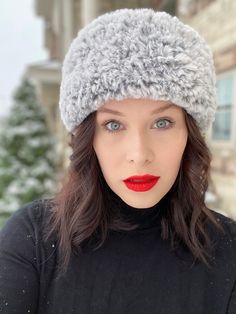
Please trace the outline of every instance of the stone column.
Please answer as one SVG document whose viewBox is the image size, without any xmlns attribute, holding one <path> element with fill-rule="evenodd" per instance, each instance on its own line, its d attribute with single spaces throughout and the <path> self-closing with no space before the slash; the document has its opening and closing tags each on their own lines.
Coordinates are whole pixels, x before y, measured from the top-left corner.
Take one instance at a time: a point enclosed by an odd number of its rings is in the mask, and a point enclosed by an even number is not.
<svg viewBox="0 0 236 314">
<path fill-rule="evenodd" d="M 81 0 L 81 9 L 82 7 L 81 13 L 82 27 L 86 25 L 90 22 L 97 16 L 98 12 L 98 1 L 96 0 Z"/>
</svg>

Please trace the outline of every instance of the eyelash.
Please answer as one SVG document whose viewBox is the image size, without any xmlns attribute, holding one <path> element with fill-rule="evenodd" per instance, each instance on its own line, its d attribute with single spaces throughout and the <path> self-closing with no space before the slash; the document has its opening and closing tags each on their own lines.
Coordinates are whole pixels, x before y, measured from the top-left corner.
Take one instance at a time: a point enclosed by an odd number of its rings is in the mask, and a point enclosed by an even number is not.
<svg viewBox="0 0 236 314">
<path fill-rule="evenodd" d="M 105 130 L 106 131 L 110 133 L 117 133 L 121 130 L 116 130 L 110 131 L 112 130 L 107 129 L 107 125 L 112 122 L 114 122 L 120 124 L 121 124 L 121 122 L 117 120 L 106 120 L 102 125 Z M 155 123 L 156 123 L 160 121 L 165 120 L 169 122 L 170 123 L 168 127 L 164 128 L 159 128 L 161 131 L 161 129 L 165 130 L 169 129 L 173 126 L 174 122 L 169 119 L 165 118 L 162 118 L 155 121 Z"/>
</svg>

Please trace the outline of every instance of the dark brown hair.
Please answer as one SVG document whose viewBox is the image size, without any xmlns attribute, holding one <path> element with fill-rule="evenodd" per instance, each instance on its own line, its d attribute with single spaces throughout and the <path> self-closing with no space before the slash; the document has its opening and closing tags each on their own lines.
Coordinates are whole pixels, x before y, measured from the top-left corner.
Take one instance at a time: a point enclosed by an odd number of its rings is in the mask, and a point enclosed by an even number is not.
<svg viewBox="0 0 236 314">
<path fill-rule="evenodd" d="M 46 235 L 47 239 L 54 231 L 57 235 L 62 267 L 66 271 L 71 253 L 79 254 L 84 243 L 95 236 L 99 239 L 96 250 L 105 242 L 109 229 L 118 230 L 132 230 L 137 227 L 117 218 L 115 209 L 107 210 L 109 206 L 109 197 L 108 188 L 100 168 L 93 146 L 93 141 L 95 129 L 96 112 L 93 112 L 78 126 L 74 135 L 70 133 L 71 138 L 69 144 L 72 148 L 69 167 L 62 183 L 61 187 L 52 200 L 51 217 Z M 174 184 L 167 194 L 170 201 L 161 218 L 161 238 L 170 240 L 172 249 L 176 250 L 179 244 L 183 245 L 191 252 L 193 257 L 209 266 L 207 259 L 210 255 L 208 250 L 211 246 L 211 241 L 206 229 L 208 221 L 220 230 L 224 231 L 212 211 L 205 205 L 205 196 L 210 180 L 210 164 L 212 156 L 199 129 L 194 120 L 187 112 L 183 110 L 188 133 L 188 138 L 178 175 Z"/>
</svg>

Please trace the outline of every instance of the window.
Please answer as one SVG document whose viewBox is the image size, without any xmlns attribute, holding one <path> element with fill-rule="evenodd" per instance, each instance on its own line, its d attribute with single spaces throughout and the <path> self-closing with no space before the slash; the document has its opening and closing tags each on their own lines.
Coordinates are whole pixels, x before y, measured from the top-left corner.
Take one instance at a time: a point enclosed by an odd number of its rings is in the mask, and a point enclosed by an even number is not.
<svg viewBox="0 0 236 314">
<path fill-rule="evenodd" d="M 212 127 L 212 139 L 215 140 L 229 140 L 231 136 L 231 124 L 232 118 L 233 96 L 233 78 L 234 77 L 230 76 L 223 79 L 217 81 L 217 96 L 218 106 L 216 114 L 215 120 Z"/>
</svg>

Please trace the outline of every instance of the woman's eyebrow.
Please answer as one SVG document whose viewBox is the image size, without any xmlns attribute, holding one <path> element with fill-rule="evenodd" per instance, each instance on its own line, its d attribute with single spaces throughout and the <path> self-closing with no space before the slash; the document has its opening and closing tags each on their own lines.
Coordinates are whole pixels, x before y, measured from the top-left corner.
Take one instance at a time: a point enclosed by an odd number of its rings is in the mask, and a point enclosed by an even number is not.
<svg viewBox="0 0 236 314">
<path fill-rule="evenodd" d="M 125 117 L 126 116 L 122 113 L 116 110 L 114 110 L 106 108 L 101 108 L 96 111 L 103 113 L 105 112 L 106 113 L 110 113 L 116 115 Z M 156 109 L 151 112 L 151 115 L 159 113 L 164 111 L 172 107 L 174 107 L 174 104 L 171 103 L 169 104 Z"/>
</svg>

